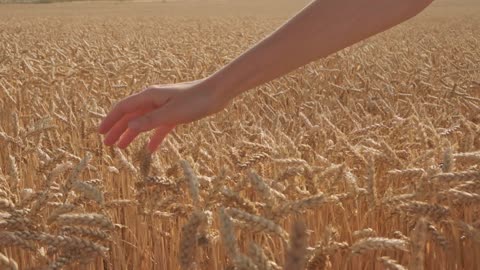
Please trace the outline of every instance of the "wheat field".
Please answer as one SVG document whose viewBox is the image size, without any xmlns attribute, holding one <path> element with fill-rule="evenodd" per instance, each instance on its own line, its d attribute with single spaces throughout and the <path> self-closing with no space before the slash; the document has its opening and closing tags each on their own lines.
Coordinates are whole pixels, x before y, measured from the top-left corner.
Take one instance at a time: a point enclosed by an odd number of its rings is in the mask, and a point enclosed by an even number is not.
<svg viewBox="0 0 480 270">
<path fill-rule="evenodd" d="M 478 269 L 480 249 L 480 55 L 480 6 L 472 1 L 438 1 L 423 14 L 409 22 L 237 97 L 222 113 L 176 129 L 153 156 L 143 151 L 146 135 L 124 150 L 104 146 L 95 128 L 116 101 L 151 84 L 163 84 L 198 79 L 211 74 L 280 25 L 290 15 L 306 2 L 283 1 L 222 1 L 154 3 L 74 3 L 39 5 L 0 5 L 0 269 L 263 269 Z"/>
</svg>

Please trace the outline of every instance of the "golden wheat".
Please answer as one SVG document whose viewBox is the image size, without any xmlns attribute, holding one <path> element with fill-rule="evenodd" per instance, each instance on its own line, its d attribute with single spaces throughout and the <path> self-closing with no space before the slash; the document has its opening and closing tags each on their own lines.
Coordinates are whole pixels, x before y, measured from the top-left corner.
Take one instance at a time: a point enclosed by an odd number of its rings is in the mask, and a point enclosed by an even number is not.
<svg viewBox="0 0 480 270">
<path fill-rule="evenodd" d="M 0 269 L 259 269 L 374 269 L 475 269 L 479 266 L 480 226 L 478 211 L 480 196 L 480 41 L 477 36 L 479 24 L 478 5 L 466 9 L 437 6 L 413 21 L 309 65 L 236 98 L 222 113 L 185 126 L 177 127 L 154 155 L 145 152 L 146 135 L 141 135 L 128 149 L 105 147 L 95 127 L 117 101 L 152 84 L 166 84 L 203 78 L 227 63 L 280 24 L 288 13 L 277 14 L 269 7 L 266 16 L 170 16 L 191 5 L 180 3 L 104 3 L 44 5 L 26 8 L 8 5 L 0 7 Z M 230 10 L 237 5 L 257 6 L 263 1 L 233 1 L 217 6 L 207 1 L 198 5 L 215 6 L 204 14 Z M 170 8 L 173 14 L 157 15 Z"/>
</svg>

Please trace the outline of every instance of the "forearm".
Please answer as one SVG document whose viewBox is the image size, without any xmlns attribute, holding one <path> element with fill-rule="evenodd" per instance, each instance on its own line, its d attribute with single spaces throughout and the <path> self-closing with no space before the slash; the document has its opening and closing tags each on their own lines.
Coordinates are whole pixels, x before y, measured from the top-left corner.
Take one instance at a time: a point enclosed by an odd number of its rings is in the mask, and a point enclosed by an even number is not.
<svg viewBox="0 0 480 270">
<path fill-rule="evenodd" d="M 310 62 L 327 56 L 373 35 L 386 30 L 414 16 L 430 4 L 434 0 L 317 0 L 310 4 L 297 15 L 273 33 L 232 62 L 214 74 L 208 79 L 222 98 L 228 100 L 245 91 L 274 79 Z"/>
</svg>

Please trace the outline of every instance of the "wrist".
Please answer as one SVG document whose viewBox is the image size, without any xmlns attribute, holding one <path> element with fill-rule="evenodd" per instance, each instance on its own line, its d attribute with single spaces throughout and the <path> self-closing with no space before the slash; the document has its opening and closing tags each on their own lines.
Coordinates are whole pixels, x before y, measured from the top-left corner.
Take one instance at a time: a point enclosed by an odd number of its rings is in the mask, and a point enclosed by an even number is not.
<svg viewBox="0 0 480 270">
<path fill-rule="evenodd" d="M 235 83 L 229 83 L 224 75 L 217 73 L 211 75 L 204 79 L 202 83 L 204 87 L 208 93 L 216 102 L 225 106 L 237 95 L 238 87 Z"/>
<path fill-rule="evenodd" d="M 211 75 L 205 79 L 205 83 L 211 88 L 212 93 L 217 99 L 227 103 L 237 96 L 246 91 L 256 86 L 256 78 L 259 74 L 258 70 L 255 70 L 240 63 L 237 60 Z"/>
</svg>

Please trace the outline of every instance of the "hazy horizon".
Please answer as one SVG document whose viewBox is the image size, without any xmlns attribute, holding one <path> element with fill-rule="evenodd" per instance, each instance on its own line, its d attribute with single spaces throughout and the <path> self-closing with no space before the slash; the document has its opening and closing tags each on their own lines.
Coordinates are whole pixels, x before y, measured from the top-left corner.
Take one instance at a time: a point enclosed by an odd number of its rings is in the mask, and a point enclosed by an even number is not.
<svg viewBox="0 0 480 270">
<path fill-rule="evenodd" d="M 38 0 L 41 1 L 51 1 L 55 3 L 40 4 L 32 3 L 22 3 L 22 9 L 18 9 L 18 3 L 3 3 L 0 8 L 0 15 L 8 17 L 13 16 L 74 16 L 78 15 L 77 10 L 80 8 L 89 15 L 96 16 L 113 15 L 119 12 L 129 15 L 141 14 L 145 16 L 171 15 L 180 16 L 256 16 L 279 17 L 288 17 L 296 13 L 311 1 L 303 0 L 185 0 L 169 0 L 163 4 L 163 0 L 136 0 L 130 1 L 126 0 L 114 1 L 89 1 L 55 2 L 55 0 Z M 480 14 L 480 1 L 476 0 L 437 0 L 422 14 L 437 14 L 439 10 L 442 16 L 450 14 L 460 14 L 463 16 Z M 32 14 L 32 8 L 36 9 Z M 11 1 L 9 0 L 0 0 L 0 1 Z"/>
</svg>

